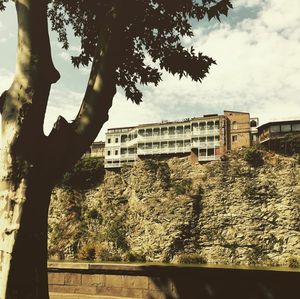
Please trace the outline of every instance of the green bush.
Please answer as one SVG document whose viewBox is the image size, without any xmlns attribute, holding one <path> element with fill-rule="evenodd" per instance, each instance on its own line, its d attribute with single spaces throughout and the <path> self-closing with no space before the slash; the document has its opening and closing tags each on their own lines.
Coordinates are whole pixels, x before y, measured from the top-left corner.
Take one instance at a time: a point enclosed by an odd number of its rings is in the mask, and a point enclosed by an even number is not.
<svg viewBox="0 0 300 299">
<path fill-rule="evenodd" d="M 206 264 L 207 262 L 206 258 L 201 255 L 197 253 L 182 253 L 184 254 L 180 254 L 177 258 L 178 263 L 189 264 Z"/>
<path fill-rule="evenodd" d="M 83 244 L 85 245 L 81 246 L 79 250 L 77 255 L 80 260 L 95 260 L 96 256 L 96 246 L 93 244 Z"/>
<path fill-rule="evenodd" d="M 296 162 L 299 166 L 300 164 L 300 154 L 297 154 L 295 158 L 296 160 Z"/>
<path fill-rule="evenodd" d="M 136 253 L 128 252 L 129 253 L 125 256 L 125 260 L 131 262 L 138 262 L 143 263 L 141 262 L 146 262 L 146 257 L 144 255 Z"/>
<path fill-rule="evenodd" d="M 161 185 L 164 190 L 168 190 L 170 186 L 170 169 L 167 163 L 165 162 L 160 162 L 156 173 L 157 181 L 158 179 L 161 183 Z"/>
<path fill-rule="evenodd" d="M 90 157 L 88 158 L 84 158 L 78 161 L 73 168 L 64 175 L 59 185 L 64 188 L 81 189 L 87 189 L 91 188 L 102 181 L 105 173 L 103 163 L 103 159 L 95 157 Z"/>
<path fill-rule="evenodd" d="M 262 152 L 258 150 L 255 148 L 248 148 L 244 153 L 244 160 L 250 165 L 256 167 L 263 165 L 264 161 L 263 160 L 263 156 Z"/>
<path fill-rule="evenodd" d="M 156 160 L 152 159 L 148 159 L 144 160 L 144 169 L 147 171 L 152 171 L 156 172 L 158 167 L 158 162 Z"/>
<path fill-rule="evenodd" d="M 120 249 L 124 251 L 127 251 L 129 247 L 128 246 L 126 238 L 126 230 L 123 223 L 123 219 L 120 217 L 116 217 L 109 226 L 106 232 L 105 237 L 107 241 L 112 242 L 115 249 Z"/>
<path fill-rule="evenodd" d="M 300 264 L 298 259 L 293 257 L 290 257 L 288 260 L 288 266 L 291 268 L 296 268 L 300 267 Z"/>
<path fill-rule="evenodd" d="M 171 185 L 172 190 L 174 191 L 176 195 L 182 195 L 186 194 L 191 190 L 192 180 L 190 179 L 183 179 L 181 180 L 177 180 L 172 182 Z"/>
<path fill-rule="evenodd" d="M 102 215 L 96 210 L 98 209 L 92 209 L 88 211 L 87 216 L 89 219 L 98 220 L 99 223 L 101 224 L 103 221 Z"/>
<path fill-rule="evenodd" d="M 111 251 L 108 247 L 104 246 L 100 246 L 97 250 L 96 255 L 96 259 L 99 259 L 101 261 L 109 261 L 111 255 Z"/>
</svg>

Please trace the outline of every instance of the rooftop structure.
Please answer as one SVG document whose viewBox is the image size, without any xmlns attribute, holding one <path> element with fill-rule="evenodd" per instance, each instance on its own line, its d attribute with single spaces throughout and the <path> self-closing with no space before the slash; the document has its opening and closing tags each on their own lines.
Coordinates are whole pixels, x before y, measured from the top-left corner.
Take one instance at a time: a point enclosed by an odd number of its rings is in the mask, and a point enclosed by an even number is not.
<svg viewBox="0 0 300 299">
<path fill-rule="evenodd" d="M 105 150 L 105 168 L 113 168 L 120 167 L 125 164 L 132 163 L 142 157 L 157 155 L 177 155 L 182 154 L 187 155 L 192 154 L 199 162 L 216 160 L 220 158 L 227 150 L 234 149 L 244 146 L 250 146 L 255 140 L 257 133 L 256 129 L 258 122 L 257 118 L 250 119 L 249 113 L 230 111 L 224 111 L 224 115 L 211 114 L 178 121 L 163 121 L 160 123 L 142 124 L 135 127 L 112 128 L 106 133 Z"/>
<path fill-rule="evenodd" d="M 300 151 L 300 146 L 299 141 L 291 137 L 295 137 L 297 136 L 300 140 L 300 120 L 285 120 L 283 121 L 277 121 L 269 122 L 258 127 L 258 131 L 259 143 L 269 150 L 281 152 L 287 154 L 291 154 L 295 151 Z M 292 144 L 296 142 L 298 144 Z"/>
</svg>

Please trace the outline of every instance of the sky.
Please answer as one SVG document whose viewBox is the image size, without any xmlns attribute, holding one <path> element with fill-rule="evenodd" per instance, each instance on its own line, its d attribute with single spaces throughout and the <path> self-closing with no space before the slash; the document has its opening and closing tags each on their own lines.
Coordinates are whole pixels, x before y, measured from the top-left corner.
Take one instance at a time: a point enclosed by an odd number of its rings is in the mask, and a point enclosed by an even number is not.
<svg viewBox="0 0 300 299">
<path fill-rule="evenodd" d="M 233 0 L 234 9 L 229 12 L 228 18 L 222 18 L 222 22 L 205 20 L 199 23 L 193 22 L 194 28 L 194 38 L 183 38 L 183 43 L 189 47 L 193 45 L 195 49 L 217 60 L 217 65 L 212 66 L 209 75 L 200 83 L 193 82 L 188 78 L 180 79 L 167 73 L 163 73 L 163 80 L 158 87 L 148 86 L 142 89 L 144 95 L 143 101 L 139 106 L 126 99 L 122 90 L 118 89 L 109 113 L 109 120 L 103 127 L 96 140 L 104 140 L 107 129 L 113 127 L 132 126 L 145 123 L 158 122 L 164 120 L 178 120 L 213 113 L 222 114 L 224 110 L 229 110 L 249 112 L 252 117 L 259 117 L 261 124 L 271 121 L 291 119 L 300 119 L 300 0 Z M 54 62 L 61 75 L 60 81 L 52 86 L 44 127 L 45 133 L 49 133 L 58 116 L 62 115 L 69 121 L 75 118 L 87 83 L 89 72 L 89 68 L 74 69 L 70 61 L 70 55 L 78 53 L 79 43 L 74 38 L 69 52 L 63 51 L 55 33 L 51 33 L 51 43 Z M 16 40 L 16 17 L 14 8 L 11 3 L 4 13 L 0 13 L 0 94 L 9 87 L 12 80 L 15 66 Z"/>
</svg>

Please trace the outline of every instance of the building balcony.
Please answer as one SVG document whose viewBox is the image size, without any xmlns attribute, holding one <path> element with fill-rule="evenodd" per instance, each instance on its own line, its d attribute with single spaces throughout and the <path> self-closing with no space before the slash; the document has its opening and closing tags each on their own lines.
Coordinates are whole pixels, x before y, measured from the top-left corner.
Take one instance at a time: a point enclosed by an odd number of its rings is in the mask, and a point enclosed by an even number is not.
<svg viewBox="0 0 300 299">
<path fill-rule="evenodd" d="M 131 147 L 137 145 L 139 139 L 137 138 L 133 138 L 135 139 L 124 141 L 122 141 L 121 144 L 122 147 Z"/>
<path fill-rule="evenodd" d="M 114 168 L 121 167 L 121 163 L 120 160 L 105 160 L 104 167 L 107 168 Z"/>
<path fill-rule="evenodd" d="M 205 130 L 193 129 L 192 134 L 192 136 L 211 136 L 218 135 L 220 134 L 220 130 L 218 129 L 211 129 Z"/>
<path fill-rule="evenodd" d="M 169 148 L 146 149 L 138 149 L 137 155 L 149 155 L 164 154 L 181 153 L 190 152 L 191 148 L 189 147 L 171 147 L 173 148 L 167 147 Z"/>
<path fill-rule="evenodd" d="M 199 156 L 198 159 L 198 161 L 214 161 L 219 160 L 220 157 L 218 156 Z"/>
<path fill-rule="evenodd" d="M 219 141 L 209 142 L 194 142 L 196 141 L 192 142 L 192 147 L 195 148 L 212 148 L 219 147 L 220 143 Z"/>
<path fill-rule="evenodd" d="M 121 154 L 121 159 L 123 160 L 132 159 L 136 159 L 137 155 L 137 153 L 133 153 L 135 154 Z"/>
<path fill-rule="evenodd" d="M 153 142 L 157 141 L 182 140 L 190 139 L 191 135 L 189 134 L 165 134 L 163 135 L 159 135 L 143 136 L 139 135 L 138 137 L 138 141 L 141 142 Z"/>
</svg>

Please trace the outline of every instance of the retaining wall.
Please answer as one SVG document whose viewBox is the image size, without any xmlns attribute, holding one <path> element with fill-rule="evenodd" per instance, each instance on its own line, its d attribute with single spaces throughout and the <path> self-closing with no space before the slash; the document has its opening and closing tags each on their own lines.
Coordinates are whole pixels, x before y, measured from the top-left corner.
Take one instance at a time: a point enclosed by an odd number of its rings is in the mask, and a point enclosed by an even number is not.
<svg viewBox="0 0 300 299">
<path fill-rule="evenodd" d="M 98 299 L 108 296 L 115 296 L 119 298 L 170 299 L 227 299 L 295 299 L 300 298 L 300 270 L 281 269 L 233 268 L 228 267 L 186 266 L 140 264 L 104 264 L 82 263 L 63 263 L 49 262 L 49 289 L 52 294 L 52 298 L 67 298 L 78 299 L 91 298 Z"/>
</svg>

